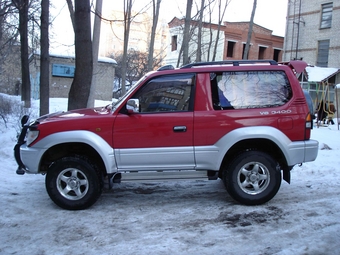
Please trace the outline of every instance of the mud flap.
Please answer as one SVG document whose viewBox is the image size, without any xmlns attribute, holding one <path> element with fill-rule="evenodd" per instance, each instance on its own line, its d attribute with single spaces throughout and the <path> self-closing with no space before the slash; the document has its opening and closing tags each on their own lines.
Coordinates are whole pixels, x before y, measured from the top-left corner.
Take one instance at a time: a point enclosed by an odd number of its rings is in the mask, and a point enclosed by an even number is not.
<svg viewBox="0 0 340 255">
<path fill-rule="evenodd" d="M 292 168 L 287 167 L 283 169 L 283 180 L 285 180 L 289 185 L 290 183 L 290 177 L 291 179 L 290 171 Z"/>
</svg>

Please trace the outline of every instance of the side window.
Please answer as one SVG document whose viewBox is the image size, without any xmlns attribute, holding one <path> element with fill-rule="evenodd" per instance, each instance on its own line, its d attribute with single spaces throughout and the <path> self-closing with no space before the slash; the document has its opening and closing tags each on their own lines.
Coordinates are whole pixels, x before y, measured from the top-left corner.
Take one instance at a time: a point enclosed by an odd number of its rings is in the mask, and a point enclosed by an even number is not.
<svg viewBox="0 0 340 255">
<path fill-rule="evenodd" d="M 132 98 L 136 98 L 139 99 L 140 105 L 140 112 L 143 113 L 158 112 L 187 111 L 191 110 L 191 103 L 190 99 L 193 88 L 195 75 L 193 74 L 177 74 L 175 75 L 166 75 L 155 78 L 151 80 L 135 93 Z"/>
<path fill-rule="evenodd" d="M 283 71 L 251 71 L 249 72 L 224 72 L 211 75 L 211 80 L 214 109 L 239 109 L 258 108 L 275 107 L 283 105 L 291 99 L 292 93 L 288 79 Z"/>
</svg>

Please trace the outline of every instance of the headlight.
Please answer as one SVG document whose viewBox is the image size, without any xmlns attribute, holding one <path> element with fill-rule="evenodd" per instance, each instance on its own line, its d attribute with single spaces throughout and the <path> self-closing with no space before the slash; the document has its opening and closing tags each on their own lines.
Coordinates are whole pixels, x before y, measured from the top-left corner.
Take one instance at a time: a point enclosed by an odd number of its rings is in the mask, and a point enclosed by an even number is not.
<svg viewBox="0 0 340 255">
<path fill-rule="evenodd" d="M 26 141 L 28 146 L 37 139 L 39 135 L 39 131 L 37 130 L 28 130 L 27 135 L 27 141 Z"/>
</svg>

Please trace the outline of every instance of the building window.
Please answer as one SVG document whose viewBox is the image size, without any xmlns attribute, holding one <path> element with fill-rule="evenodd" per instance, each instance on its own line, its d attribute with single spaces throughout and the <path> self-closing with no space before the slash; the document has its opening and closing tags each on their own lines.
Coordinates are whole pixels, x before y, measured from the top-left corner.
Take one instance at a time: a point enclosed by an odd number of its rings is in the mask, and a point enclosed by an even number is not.
<svg viewBox="0 0 340 255">
<path fill-rule="evenodd" d="M 265 59 L 265 55 L 266 47 L 259 46 L 258 60 L 259 59 Z"/>
<path fill-rule="evenodd" d="M 273 61 L 274 60 L 277 62 L 281 61 L 280 60 L 280 56 L 281 50 L 277 49 L 274 49 Z"/>
<path fill-rule="evenodd" d="M 329 50 L 330 40 L 320 40 L 322 41 L 318 41 L 318 50 L 317 61 L 316 65 L 320 67 L 328 67 L 328 62 Z"/>
<path fill-rule="evenodd" d="M 227 46 L 227 57 L 231 57 L 232 58 L 234 54 L 234 50 L 235 46 L 236 43 L 232 41 L 228 41 Z"/>
<path fill-rule="evenodd" d="M 332 19 L 332 15 L 333 3 L 322 4 L 322 11 L 320 27 L 322 29 L 327 28 L 331 28 Z"/>
<path fill-rule="evenodd" d="M 171 48 L 172 51 L 176 51 L 177 49 L 177 35 L 173 36 L 172 35 Z"/>
</svg>

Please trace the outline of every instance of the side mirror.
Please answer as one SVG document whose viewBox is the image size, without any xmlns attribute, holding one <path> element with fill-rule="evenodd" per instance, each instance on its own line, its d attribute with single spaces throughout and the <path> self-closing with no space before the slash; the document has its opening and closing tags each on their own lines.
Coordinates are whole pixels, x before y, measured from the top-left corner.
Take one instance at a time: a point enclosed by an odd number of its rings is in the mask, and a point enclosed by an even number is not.
<svg viewBox="0 0 340 255">
<path fill-rule="evenodd" d="M 138 113 L 139 111 L 139 99 L 130 99 L 127 101 L 126 108 L 129 114 L 130 113 Z"/>
</svg>

